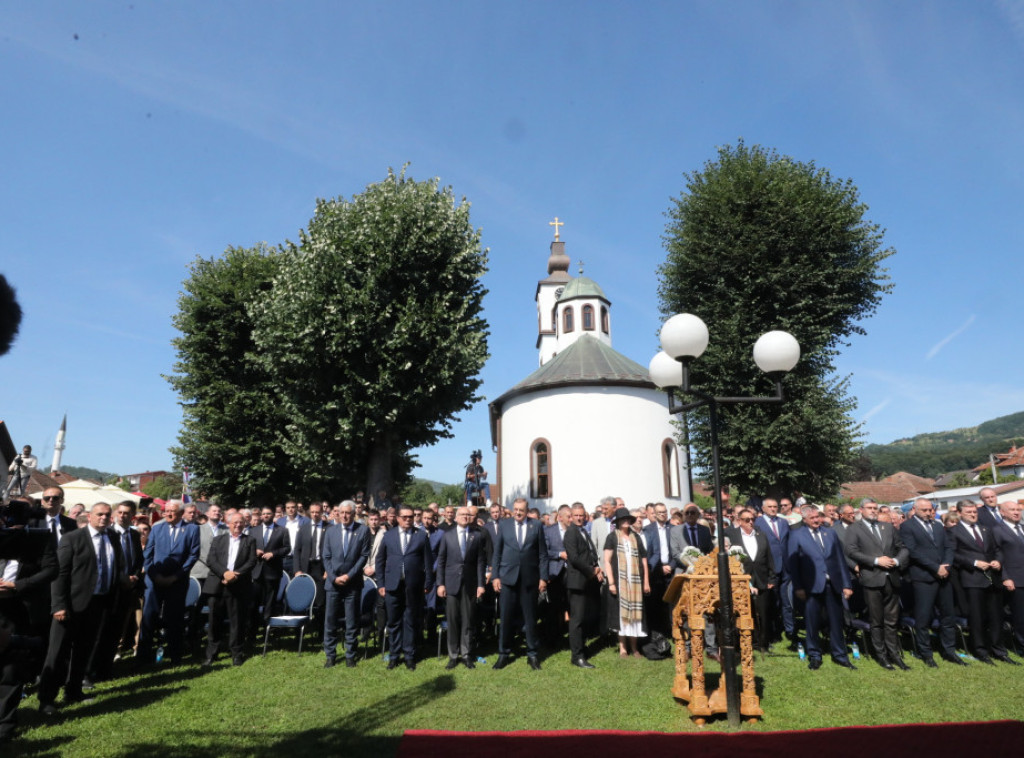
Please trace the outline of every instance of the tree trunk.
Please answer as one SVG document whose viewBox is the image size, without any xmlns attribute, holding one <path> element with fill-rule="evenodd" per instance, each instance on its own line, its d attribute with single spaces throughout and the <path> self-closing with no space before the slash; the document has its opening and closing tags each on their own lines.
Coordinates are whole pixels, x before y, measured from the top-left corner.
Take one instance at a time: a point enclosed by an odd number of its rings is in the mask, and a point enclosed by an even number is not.
<svg viewBox="0 0 1024 758">
<path fill-rule="evenodd" d="M 385 432 L 379 432 L 375 435 L 372 445 L 367 466 L 367 501 L 375 504 L 379 501 L 378 494 L 381 489 L 386 490 L 389 498 L 394 494 L 391 490 L 393 484 L 392 457 L 392 440 L 389 434 Z"/>
</svg>

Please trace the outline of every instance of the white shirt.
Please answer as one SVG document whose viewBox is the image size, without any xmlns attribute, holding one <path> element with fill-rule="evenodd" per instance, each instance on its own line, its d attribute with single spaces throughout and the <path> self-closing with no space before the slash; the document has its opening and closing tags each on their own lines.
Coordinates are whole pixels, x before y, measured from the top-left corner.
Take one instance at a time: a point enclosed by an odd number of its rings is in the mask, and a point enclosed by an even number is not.
<svg viewBox="0 0 1024 758">
<path fill-rule="evenodd" d="M 240 545 L 240 536 L 236 537 L 232 535 L 229 539 L 229 549 L 227 561 L 227 570 L 234 571 Z"/>
<path fill-rule="evenodd" d="M 741 527 L 740 530 L 744 549 L 752 561 L 756 559 L 758 552 L 756 534 L 753 530 L 748 534 Z"/>
</svg>

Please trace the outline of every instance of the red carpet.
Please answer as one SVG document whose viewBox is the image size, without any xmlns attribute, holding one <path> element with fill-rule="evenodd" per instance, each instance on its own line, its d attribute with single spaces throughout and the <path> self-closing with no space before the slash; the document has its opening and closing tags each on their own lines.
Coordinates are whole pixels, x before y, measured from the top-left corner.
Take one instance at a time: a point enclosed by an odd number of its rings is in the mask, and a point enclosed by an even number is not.
<svg viewBox="0 0 1024 758">
<path fill-rule="evenodd" d="M 590 758 L 622 758 L 626 756 L 697 756 L 701 758 L 766 758 L 813 755 L 835 758 L 877 758 L 881 756 L 981 758 L 1019 757 L 1024 755 L 1024 723 L 1016 721 L 898 725 L 850 727 L 801 731 L 719 733 L 715 732 L 661 733 L 655 732 L 578 731 L 462 732 L 411 730 L 404 733 L 398 751 L 398 758 L 462 758 L 468 756 L 495 758 L 567 758 L 571 756 Z"/>
</svg>

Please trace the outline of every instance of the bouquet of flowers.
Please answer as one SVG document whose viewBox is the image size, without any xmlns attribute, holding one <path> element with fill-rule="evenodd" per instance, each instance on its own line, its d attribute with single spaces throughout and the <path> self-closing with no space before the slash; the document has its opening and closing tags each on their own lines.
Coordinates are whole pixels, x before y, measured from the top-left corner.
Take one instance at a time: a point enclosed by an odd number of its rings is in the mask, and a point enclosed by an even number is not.
<svg viewBox="0 0 1024 758">
<path fill-rule="evenodd" d="M 703 554 L 697 547 L 691 545 L 684 548 L 679 557 L 682 563 L 686 565 L 686 573 L 692 573 L 696 562 Z"/>
</svg>

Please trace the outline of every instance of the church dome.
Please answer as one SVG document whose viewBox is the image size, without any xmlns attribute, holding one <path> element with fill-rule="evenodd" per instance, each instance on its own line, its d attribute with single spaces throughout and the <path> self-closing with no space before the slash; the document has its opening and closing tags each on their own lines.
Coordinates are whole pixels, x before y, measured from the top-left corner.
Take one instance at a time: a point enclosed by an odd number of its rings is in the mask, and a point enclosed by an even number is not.
<svg viewBox="0 0 1024 758">
<path fill-rule="evenodd" d="M 571 280 L 565 287 L 562 293 L 558 299 L 558 302 L 564 302 L 571 299 L 580 298 L 599 298 L 609 303 L 608 299 L 599 285 L 591 279 L 583 276 L 579 276 Z"/>
</svg>

